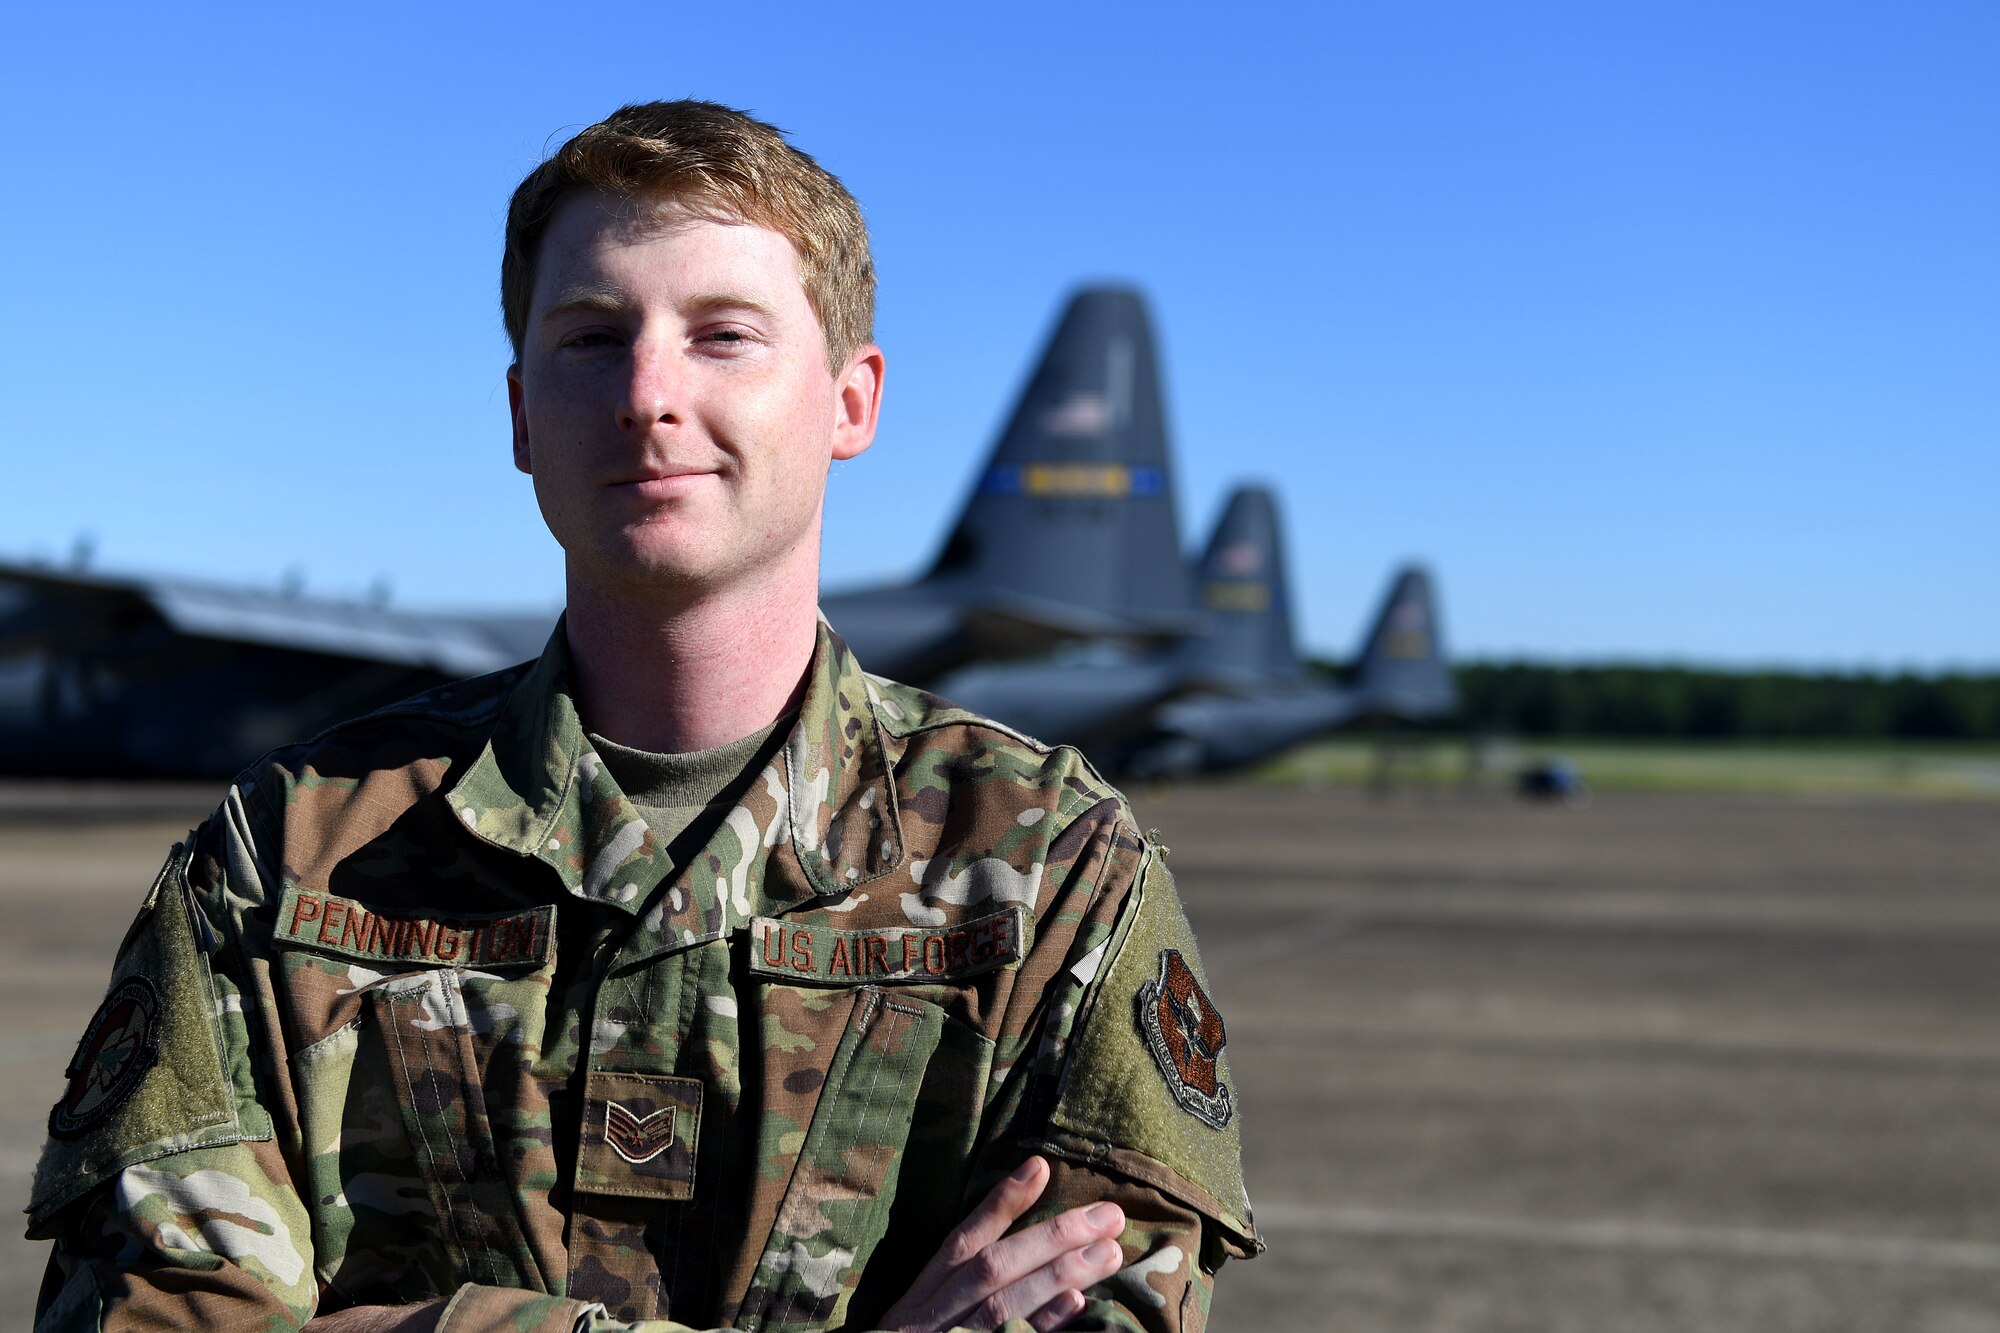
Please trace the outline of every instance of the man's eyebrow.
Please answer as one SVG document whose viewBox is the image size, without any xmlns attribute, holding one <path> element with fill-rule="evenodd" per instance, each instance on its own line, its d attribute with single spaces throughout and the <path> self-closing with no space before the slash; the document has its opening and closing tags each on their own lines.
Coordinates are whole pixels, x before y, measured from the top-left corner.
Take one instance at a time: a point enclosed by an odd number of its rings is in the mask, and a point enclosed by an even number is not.
<svg viewBox="0 0 2000 1333">
<path fill-rule="evenodd" d="M 561 316 L 582 312 L 621 313 L 631 308 L 628 298 L 614 288 L 584 285 L 559 291 L 552 297 L 542 317 L 544 321 Z M 776 322 L 779 318 L 778 310 L 769 303 L 744 294 L 720 291 L 695 295 L 683 303 L 683 310 L 688 314 L 709 315 L 727 311 L 741 311 L 766 322 Z"/>
<path fill-rule="evenodd" d="M 543 315 L 544 321 L 566 314 L 587 311 L 618 313 L 628 308 L 628 302 L 613 289 L 593 286 L 578 286 L 561 290 L 552 297 Z"/>
<path fill-rule="evenodd" d="M 743 294 L 726 292 L 714 292 L 695 295 L 684 302 L 684 309 L 691 313 L 712 314 L 730 310 L 742 311 L 768 322 L 776 322 L 779 317 L 777 310 L 768 303 Z"/>
</svg>

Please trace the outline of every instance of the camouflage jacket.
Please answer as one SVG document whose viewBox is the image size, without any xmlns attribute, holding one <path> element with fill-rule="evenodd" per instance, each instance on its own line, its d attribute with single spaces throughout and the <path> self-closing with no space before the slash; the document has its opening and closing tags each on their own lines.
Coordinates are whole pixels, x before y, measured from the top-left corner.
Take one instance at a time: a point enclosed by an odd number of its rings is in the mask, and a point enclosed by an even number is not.
<svg viewBox="0 0 2000 1333">
<path fill-rule="evenodd" d="M 106 999 L 80 1041 L 34 1184 L 29 1235 L 57 1240 L 38 1328 L 297 1328 L 318 1311 L 445 1299 L 444 1330 L 866 1329 L 905 1290 L 957 1219 L 1030 1152 L 1052 1159 L 1052 1183 L 1026 1224 L 1083 1201 L 1113 1199 L 1127 1212 L 1126 1268 L 1095 1290 L 1080 1327 L 1199 1329 L 1221 1259 L 1259 1250 L 1242 1183 L 1222 1035 L 1170 877 L 1122 802 L 1072 750 L 1047 748 L 913 689 L 866 675 L 823 624 L 798 724 L 701 850 L 675 869 L 588 743 L 570 697 L 562 630 L 537 664 L 433 691 L 261 760 L 166 864 L 122 946 Z"/>
</svg>

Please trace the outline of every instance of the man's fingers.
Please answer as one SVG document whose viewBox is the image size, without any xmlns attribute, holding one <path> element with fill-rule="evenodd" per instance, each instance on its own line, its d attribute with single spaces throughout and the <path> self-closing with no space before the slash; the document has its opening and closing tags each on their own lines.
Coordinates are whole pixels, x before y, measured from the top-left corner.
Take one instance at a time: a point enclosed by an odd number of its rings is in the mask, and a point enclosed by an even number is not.
<svg viewBox="0 0 2000 1333">
<path fill-rule="evenodd" d="M 1005 1235 L 1009 1227 L 1029 1209 L 1043 1192 L 1049 1177 L 1048 1161 L 1037 1156 L 1028 1158 L 996 1186 L 949 1235 L 892 1314 L 932 1304 L 933 1298 L 964 1266 Z"/>
<path fill-rule="evenodd" d="M 884 1317 L 886 1329 L 933 1330 L 959 1325 L 990 1329 L 1025 1315 L 1040 1333 L 1063 1329 L 1086 1305 L 1080 1292 L 1114 1274 L 1122 1266 L 1122 1251 L 1115 1238 L 1123 1232 L 1123 1211 L 1109 1201 L 1072 1209 L 1011 1236 L 1006 1233 L 1043 1194 L 1051 1175 L 1047 1160 L 1032 1156 L 998 1184 L 948 1237 L 908 1292 Z"/>
<path fill-rule="evenodd" d="M 1008 1315 L 983 1326 L 992 1327 L 1006 1318 L 1033 1312 L 1067 1286 L 1084 1287 L 1117 1270 L 1118 1245 L 1106 1239 L 1122 1232 L 1125 1218 L 1118 1206 L 1107 1202 L 1076 1208 L 984 1247 L 973 1260 L 964 1264 L 930 1301 L 931 1309 L 965 1323 L 964 1312 L 993 1313 L 1003 1292 Z M 1087 1263 L 1078 1256 L 1087 1249 L 1093 1256 Z M 1107 1259 L 1112 1267 L 1102 1272 L 1097 1271 Z"/>
<path fill-rule="evenodd" d="M 951 1254 L 953 1267 L 962 1264 L 1002 1238 L 1010 1227 L 1039 1199 L 1049 1179 L 1049 1167 L 1046 1159 L 1036 1156 L 1029 1158 L 998 1184 L 953 1233 L 943 1253 Z"/>
<path fill-rule="evenodd" d="M 1010 1319 L 1025 1316 L 1039 1317 L 1045 1312 L 1066 1307 L 1071 1296 L 1076 1297 L 1074 1307 L 1048 1324 L 1047 1328 L 1059 1328 L 1083 1308 L 1081 1291 L 1115 1274 L 1123 1264 L 1123 1251 L 1115 1239 L 1099 1239 L 1079 1249 L 1066 1250 L 1054 1259 L 990 1295 L 959 1317 L 958 1322 L 972 1328 L 995 1329 Z"/>
<path fill-rule="evenodd" d="M 1030 1316 L 1029 1323 L 1039 1333 L 1055 1333 L 1082 1312 L 1087 1302 L 1080 1291 L 1067 1289 Z"/>
</svg>

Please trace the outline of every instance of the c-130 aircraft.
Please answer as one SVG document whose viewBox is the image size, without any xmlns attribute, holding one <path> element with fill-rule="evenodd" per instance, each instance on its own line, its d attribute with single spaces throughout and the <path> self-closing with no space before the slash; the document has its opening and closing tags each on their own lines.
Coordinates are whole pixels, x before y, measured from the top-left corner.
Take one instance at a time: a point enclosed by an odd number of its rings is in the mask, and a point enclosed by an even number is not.
<svg viewBox="0 0 2000 1333">
<path fill-rule="evenodd" d="M 1368 719 L 1423 722 L 1455 714 L 1459 700 L 1442 650 L 1430 577 L 1418 566 L 1398 573 L 1356 657 L 1352 685 L 1337 689 L 1315 682 L 1296 649 L 1276 498 L 1266 487 L 1245 485 L 1232 494 L 1193 573 L 1204 617 L 1200 630 L 1166 647 L 1142 653 L 1095 644 L 1036 662 L 980 664 L 947 675 L 933 685 L 937 693 L 1045 740 L 1075 744 L 1105 769 L 1135 778 L 1157 778 L 1247 765 L 1319 734 Z"/>
<path fill-rule="evenodd" d="M 824 594 L 821 609 L 868 669 L 954 695 L 1027 733 L 1080 742 L 1110 769 L 1153 775 L 1232 766 L 1370 711 L 1425 718 L 1451 709 L 1450 681 L 1433 633 L 1415 671 L 1424 684 L 1395 692 L 1384 654 L 1368 652 L 1356 687 L 1338 700 L 1305 684 L 1297 668 L 1270 497 L 1232 502 L 1202 567 L 1258 544 L 1257 505 L 1268 512 L 1269 603 L 1256 611 L 1216 601 L 1255 595 L 1204 572 L 1200 605 L 1178 539 L 1163 402 L 1151 328 L 1141 297 L 1130 288 L 1092 287 L 1072 297 L 940 553 L 924 575 L 908 583 Z M 552 615 L 440 615 L 163 577 L 119 577 L 0 561 L 0 772 L 37 775 L 228 778 L 265 750 L 449 680 L 510 667 L 540 651 Z M 1103 659 L 1087 672 L 1063 662 L 998 667 L 1081 644 Z M 980 676 L 980 670 L 1019 670 L 1022 676 Z M 1434 620 L 1420 580 L 1421 616 Z"/>
</svg>

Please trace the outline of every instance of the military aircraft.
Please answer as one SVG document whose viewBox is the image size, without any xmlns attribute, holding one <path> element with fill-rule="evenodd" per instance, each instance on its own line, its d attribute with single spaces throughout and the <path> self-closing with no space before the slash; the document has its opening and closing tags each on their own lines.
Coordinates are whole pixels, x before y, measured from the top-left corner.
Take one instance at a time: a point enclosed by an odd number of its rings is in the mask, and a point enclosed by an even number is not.
<svg viewBox="0 0 2000 1333">
<path fill-rule="evenodd" d="M 0 562 L 0 774 L 227 777 L 266 749 L 445 681 L 512 665 L 539 652 L 555 613 L 488 616 L 421 614 L 370 604 L 162 577 L 120 577 L 34 564 Z M 1173 642 L 1197 625 L 1179 552 L 1161 385 L 1151 324 L 1141 296 L 1129 287 L 1092 287 L 1071 298 L 942 549 L 925 575 L 909 583 L 827 594 L 821 608 L 872 670 L 920 683 L 967 661 L 1028 656 L 1078 638 L 1139 645 Z"/>
<path fill-rule="evenodd" d="M 1156 645 L 1178 640 L 1198 628 L 1179 543 L 1163 400 L 1153 333 L 1142 297 L 1129 287 L 1084 288 L 1072 297 L 936 559 L 915 581 L 822 595 L 821 610 L 871 671 L 921 685 L 964 663 L 1033 657 L 1062 642 L 1089 640 Z"/>
<path fill-rule="evenodd" d="M 1206 609 L 1196 606 L 1179 544 L 1161 384 L 1150 322 L 1140 295 L 1127 287 L 1092 287 L 1072 297 L 935 561 L 911 583 L 826 594 L 821 608 L 870 669 L 923 685 L 955 670 L 975 705 L 980 690 L 970 664 L 1028 658 L 1057 649 L 1120 657 L 1120 671 L 1070 671 L 1022 725 L 1060 739 L 1089 732 L 1138 759 L 1200 752 L 1226 762 L 1228 747 L 1199 740 L 1202 722 L 1161 711 L 1163 701 L 1202 695 L 1240 702 L 1291 693 L 1298 668 L 1281 584 L 1269 583 L 1270 617 L 1216 602 L 1256 596 L 1242 570 L 1205 579 Z M 555 614 L 445 615 L 163 577 L 119 577 L 43 565 L 0 562 L 0 774 L 227 777 L 264 750 L 439 683 L 512 665 L 539 652 Z M 1312 697 L 1265 704 L 1277 722 L 1296 722 Z M 1209 563 L 1239 559 L 1216 549 Z"/>
<path fill-rule="evenodd" d="M 380 605 L 158 577 L 128 578 L 26 564 L 0 563 L 0 773 L 43 776 L 228 777 L 265 750 L 446 681 L 510 666 L 540 652 L 555 614 L 460 616 L 405 612 Z"/>
<path fill-rule="evenodd" d="M 1427 573 L 1414 567 L 1400 572 L 1359 652 L 1353 685 L 1338 690 L 1313 682 L 1297 653 L 1275 496 L 1263 487 L 1242 487 L 1232 494 L 1195 569 L 1205 621 L 1199 631 L 1156 651 L 1093 647 L 1034 662 L 973 665 L 942 677 L 932 686 L 939 694 L 1045 740 L 1074 743 L 1105 768 L 1141 778 L 1245 765 L 1310 737 L 1368 718 L 1427 721 L 1453 713 L 1458 702 L 1437 630 L 1435 601 Z"/>
<path fill-rule="evenodd" d="M 1352 684 L 1333 690 L 1298 679 L 1168 702 L 1153 713 L 1150 732 L 1124 748 L 1114 762 L 1119 772 L 1138 779 L 1238 768 L 1262 760 L 1304 740 L 1363 722 L 1430 723 L 1456 715 L 1460 700 L 1441 646 L 1431 578 L 1424 569 L 1412 566 L 1400 570 L 1360 651 Z"/>
</svg>

